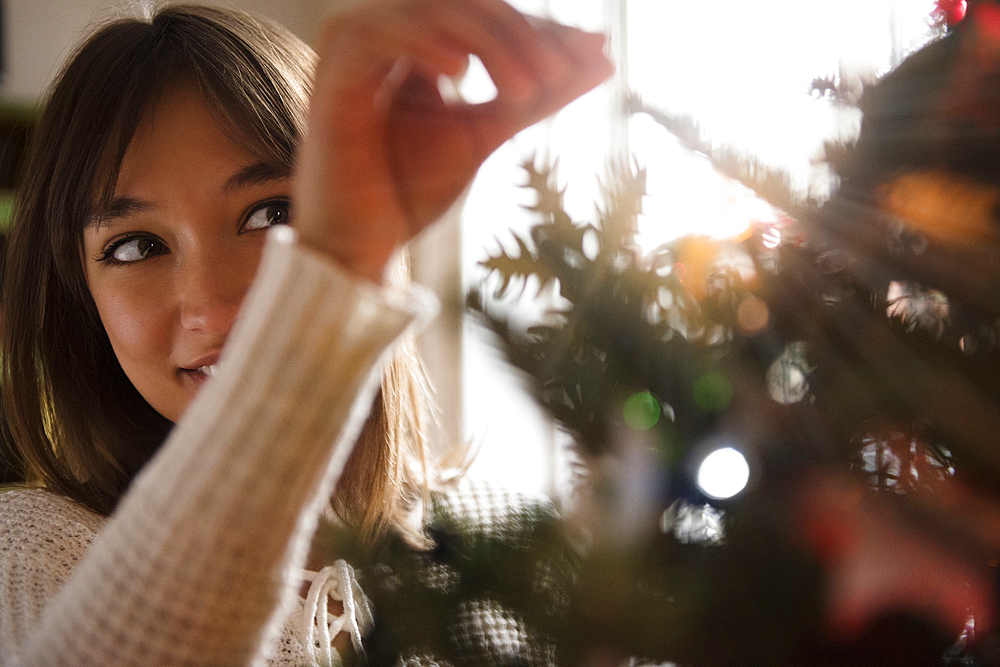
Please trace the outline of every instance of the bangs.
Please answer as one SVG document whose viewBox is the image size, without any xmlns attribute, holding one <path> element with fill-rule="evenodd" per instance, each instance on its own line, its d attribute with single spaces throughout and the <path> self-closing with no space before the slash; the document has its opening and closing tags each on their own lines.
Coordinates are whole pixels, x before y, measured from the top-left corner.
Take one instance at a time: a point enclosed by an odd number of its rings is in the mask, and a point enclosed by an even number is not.
<svg viewBox="0 0 1000 667">
<path fill-rule="evenodd" d="M 244 17 L 236 23 L 230 14 L 206 7 L 173 6 L 157 14 L 151 23 L 111 24 L 89 42 L 95 58 L 75 57 L 74 65 L 90 66 L 70 78 L 80 81 L 103 81 L 107 90 L 94 91 L 88 83 L 78 94 L 74 114 L 85 121 L 85 136 L 74 137 L 72 132 L 63 145 L 77 147 L 91 137 L 94 143 L 76 154 L 93 154 L 89 178 L 77 179 L 78 190 L 89 193 L 89 201 L 77 203 L 87 214 L 75 218 L 71 231 L 79 240 L 83 227 L 93 221 L 94 214 L 105 209 L 112 200 L 121 162 L 140 123 L 168 93 L 182 86 L 193 86 L 216 116 L 222 130 L 232 141 L 277 173 L 290 174 L 295 150 L 304 125 L 316 55 L 305 44 L 281 28 Z"/>
</svg>

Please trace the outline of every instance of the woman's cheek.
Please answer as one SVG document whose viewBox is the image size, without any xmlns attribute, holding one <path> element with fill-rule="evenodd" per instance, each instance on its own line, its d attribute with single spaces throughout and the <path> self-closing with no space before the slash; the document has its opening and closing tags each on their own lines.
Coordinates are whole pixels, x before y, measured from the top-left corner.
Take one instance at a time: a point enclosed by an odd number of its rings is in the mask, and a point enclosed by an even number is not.
<svg viewBox="0 0 1000 667">
<path fill-rule="evenodd" d="M 92 282 L 91 291 L 107 334 L 123 368 L 138 362 L 151 363 L 166 361 L 171 340 L 170 329 L 170 295 L 164 285 L 154 286 L 145 281 L 135 281 L 110 280 Z"/>
</svg>

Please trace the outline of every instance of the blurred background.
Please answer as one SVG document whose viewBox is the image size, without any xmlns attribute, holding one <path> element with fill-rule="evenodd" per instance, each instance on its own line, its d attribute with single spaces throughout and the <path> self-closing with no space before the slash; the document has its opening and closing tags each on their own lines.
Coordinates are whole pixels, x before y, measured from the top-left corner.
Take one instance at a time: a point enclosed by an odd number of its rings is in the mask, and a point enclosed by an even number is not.
<svg viewBox="0 0 1000 667">
<path fill-rule="evenodd" d="M 514 248 L 509 230 L 525 231 L 534 220 L 525 207 L 533 202 L 521 164 L 527 159 L 556 162 L 566 210 L 578 221 L 594 220 L 602 176 L 615 161 L 632 160 L 647 169 L 647 192 L 637 241 L 647 250 L 686 233 L 730 238 L 780 216 L 682 146 L 646 115 L 630 115 L 625 108 L 630 92 L 640 95 L 648 105 L 697 120 L 705 137 L 786 171 L 799 193 L 821 200 L 829 193 L 832 177 L 822 162 L 823 141 L 848 139 L 858 130 L 858 111 L 845 100 L 934 36 L 934 0 L 717 0 L 711 4 L 692 0 L 512 0 L 517 9 L 609 34 L 608 49 L 619 67 L 614 79 L 551 119 L 518 135 L 491 156 L 462 202 L 417 244 L 413 254 L 415 278 L 439 292 L 444 313 L 420 340 L 441 405 L 441 448 L 468 442 L 477 454 L 470 474 L 516 490 L 565 498 L 572 466 L 566 442 L 523 390 L 519 376 L 504 365 L 487 336 L 462 314 L 463 294 L 484 277 L 477 263 L 499 245 Z M 94 0 L 0 0 L 0 220 L 8 221 L 18 166 L 40 98 L 74 45 L 96 25 L 119 14 L 141 13 L 147 2 Z M 269 16 L 312 43 L 335 0 L 247 0 L 225 4 Z M 485 101 L 494 93 L 488 75 L 474 64 L 459 88 L 468 100 Z"/>
</svg>

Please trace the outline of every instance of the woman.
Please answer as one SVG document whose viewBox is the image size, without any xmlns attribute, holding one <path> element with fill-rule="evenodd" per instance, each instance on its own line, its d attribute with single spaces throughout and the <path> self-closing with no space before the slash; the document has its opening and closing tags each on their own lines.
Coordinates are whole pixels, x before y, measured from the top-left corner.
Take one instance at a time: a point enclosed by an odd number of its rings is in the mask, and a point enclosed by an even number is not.
<svg viewBox="0 0 1000 667">
<path fill-rule="evenodd" d="M 241 14 L 209 8 L 169 7 L 145 20 L 123 20 L 102 28 L 74 55 L 53 88 L 39 126 L 11 243 L 5 292 L 4 387 L 11 428 L 34 487 L 0 493 L 0 664 L 298 664 L 315 653 L 334 658 L 325 630 L 343 650 L 346 632 L 359 639 L 357 605 L 348 570 L 338 568 L 343 617 L 328 627 L 324 602 L 318 605 L 319 626 L 296 604 L 312 531 L 331 494 L 340 515 L 373 536 L 392 528 L 420 537 L 405 515 L 417 478 L 407 464 L 422 445 L 416 381 L 400 357 L 383 364 L 395 341 L 431 310 L 419 289 L 383 286 L 392 254 L 450 206 L 488 154 L 514 133 L 553 112 L 610 75 L 602 37 L 523 16 L 498 0 L 375 0 L 354 4 L 332 18 L 320 38 L 319 58 L 286 31 Z M 485 105 L 444 104 L 436 89 L 437 77 L 459 75 L 472 52 L 481 58 L 497 85 L 498 97 Z M 350 452 L 369 413 L 356 453 Z M 370 411 L 381 375 L 381 397 Z"/>
</svg>

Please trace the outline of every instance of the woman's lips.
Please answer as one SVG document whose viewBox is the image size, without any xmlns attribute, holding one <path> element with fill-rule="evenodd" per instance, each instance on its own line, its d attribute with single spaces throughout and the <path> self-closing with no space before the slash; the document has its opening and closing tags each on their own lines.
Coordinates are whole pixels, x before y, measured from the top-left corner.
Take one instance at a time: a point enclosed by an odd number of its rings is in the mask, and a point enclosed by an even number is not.
<svg viewBox="0 0 1000 667">
<path fill-rule="evenodd" d="M 217 363 L 200 366 L 196 369 L 184 368 L 181 369 L 182 373 L 199 386 L 206 382 L 209 378 L 213 377 L 217 374 L 219 367 Z"/>
</svg>

